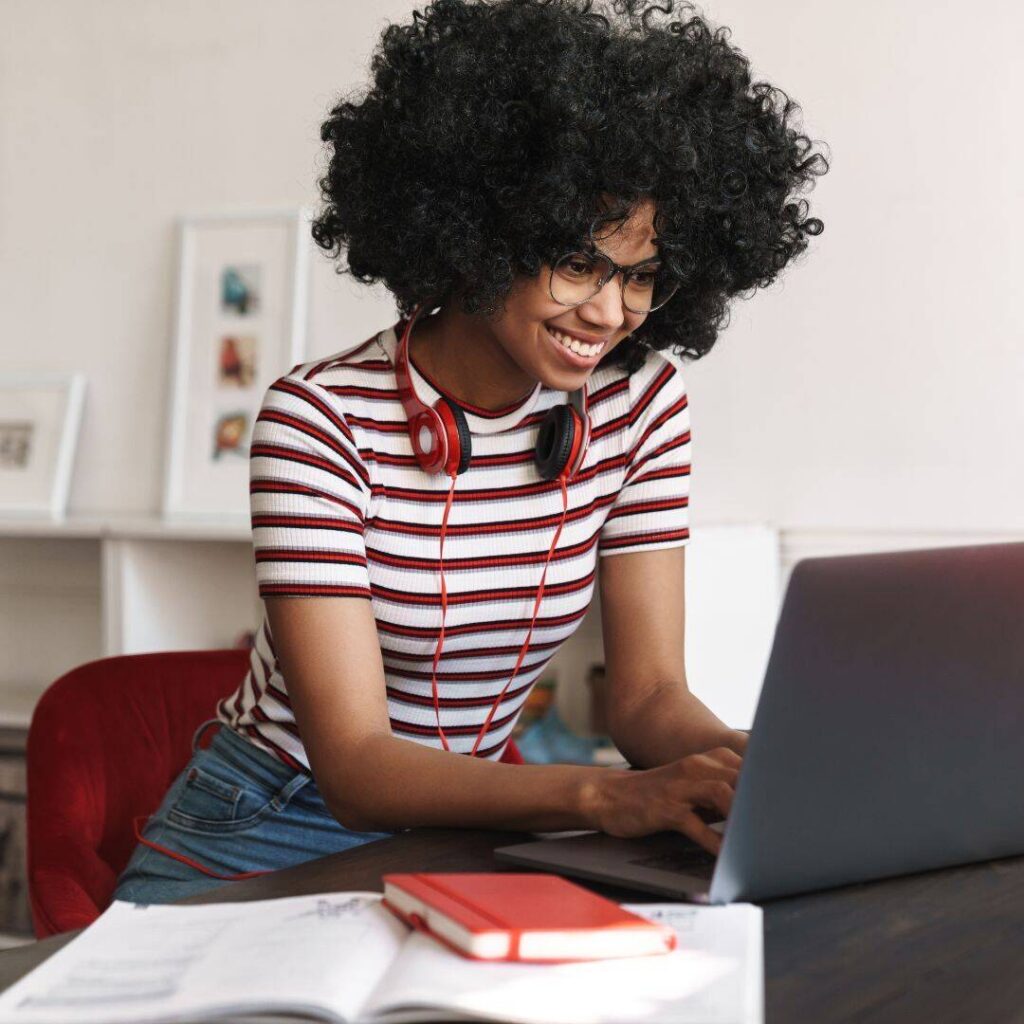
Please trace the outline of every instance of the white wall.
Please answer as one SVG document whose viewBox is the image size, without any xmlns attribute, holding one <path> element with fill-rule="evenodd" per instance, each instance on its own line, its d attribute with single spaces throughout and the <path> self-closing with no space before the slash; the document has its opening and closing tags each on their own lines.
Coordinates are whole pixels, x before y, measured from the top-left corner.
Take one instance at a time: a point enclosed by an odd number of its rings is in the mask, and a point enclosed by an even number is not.
<svg viewBox="0 0 1024 1024">
<path fill-rule="evenodd" d="M 829 527 L 851 530 L 1024 532 L 1024 471 L 1017 440 L 1024 434 L 1024 311 L 1019 300 L 1020 248 L 1024 234 L 1024 139 L 1019 129 L 1024 11 L 1007 0 L 988 0 L 968 10 L 948 2 L 863 0 L 855 5 L 797 0 L 716 0 L 704 10 L 733 28 L 733 41 L 751 57 L 755 72 L 788 90 L 803 106 L 809 135 L 829 140 L 834 166 L 811 194 L 812 207 L 827 223 L 802 263 L 772 289 L 739 306 L 717 349 L 689 371 L 694 429 L 693 515 L 718 519 L 764 518 L 788 530 Z"/>
<path fill-rule="evenodd" d="M 0 0 L 0 369 L 83 369 L 89 380 L 69 512 L 154 512 L 160 508 L 173 293 L 176 270 L 175 218 L 183 212 L 314 203 L 321 151 L 318 126 L 339 94 L 366 82 L 370 52 L 388 18 L 405 18 L 413 6 L 406 2 L 242 0 Z M 383 289 L 371 290 L 335 275 L 327 258 L 317 257 L 311 299 L 311 352 L 318 353 L 346 347 L 392 321 L 395 308 Z"/>
<path fill-rule="evenodd" d="M 1024 430 L 1024 317 L 1016 297 L 1016 249 L 1023 237 L 1021 134 L 1010 121 L 1018 107 L 1024 13 L 1006 0 L 972 9 L 924 0 L 846 5 L 798 0 L 717 0 L 704 11 L 733 28 L 733 42 L 751 56 L 756 72 L 786 89 L 804 106 L 807 129 L 831 143 L 833 168 L 810 198 L 827 229 L 779 286 L 739 306 L 716 351 L 688 371 L 694 429 L 693 515 L 695 523 L 763 520 L 785 528 L 1022 531 L 1024 488 L 1016 445 Z M 0 369 L 83 369 L 90 388 L 69 504 L 72 512 L 150 512 L 159 508 L 175 254 L 173 222 L 181 211 L 315 202 L 320 120 L 339 93 L 365 82 L 370 52 L 386 20 L 409 17 L 409 0 L 175 0 L 0 0 Z M 394 309 L 387 295 L 338 279 L 318 256 L 311 304 L 313 353 L 342 349 L 391 321 Z"/>
</svg>

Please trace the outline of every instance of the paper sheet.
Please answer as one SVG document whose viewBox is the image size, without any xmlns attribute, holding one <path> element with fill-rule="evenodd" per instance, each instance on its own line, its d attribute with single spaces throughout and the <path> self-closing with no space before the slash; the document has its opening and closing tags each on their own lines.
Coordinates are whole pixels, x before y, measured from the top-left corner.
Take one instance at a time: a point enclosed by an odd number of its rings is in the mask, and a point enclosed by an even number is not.
<svg viewBox="0 0 1024 1024">
<path fill-rule="evenodd" d="M 343 893 L 253 902 L 188 906 L 114 903 L 93 926 L 0 996 L 0 1022 L 75 1024 L 82 1022 L 130 1022 L 164 1020 L 189 1015 L 213 1017 L 232 1008 L 289 1011 L 317 1006 L 330 1006 L 339 1019 L 352 1019 L 405 941 L 408 929 L 382 907 L 377 893 Z M 325 948 L 337 952 L 324 970 Z"/>
<path fill-rule="evenodd" d="M 95 924 L 0 996 L 0 1024 L 151 1024 L 172 1020 L 212 1020 L 230 1013 L 231 1019 L 294 1020 L 301 1014 L 339 1021 L 368 1021 L 375 1015 L 390 1021 L 451 1019 L 463 1016 L 531 1024 L 760 1024 L 763 1020 L 762 912 L 755 906 L 702 907 L 679 904 L 627 905 L 626 909 L 674 927 L 681 947 L 671 954 L 559 965 L 532 965 L 474 962 L 409 929 L 382 906 L 378 893 L 341 893 L 244 903 L 186 906 L 114 904 Z"/>
<path fill-rule="evenodd" d="M 674 927 L 680 948 L 669 954 L 556 965 L 537 965 L 475 962 L 462 957 L 422 934 L 412 934 L 366 1009 L 379 1017 L 421 1006 L 445 1006 L 468 1015 L 534 1024 L 633 1024 L 663 1022 L 678 1024 L 760 1024 L 763 1020 L 763 976 L 762 911 L 750 904 L 711 907 L 676 904 L 623 905 L 627 910 Z"/>
</svg>

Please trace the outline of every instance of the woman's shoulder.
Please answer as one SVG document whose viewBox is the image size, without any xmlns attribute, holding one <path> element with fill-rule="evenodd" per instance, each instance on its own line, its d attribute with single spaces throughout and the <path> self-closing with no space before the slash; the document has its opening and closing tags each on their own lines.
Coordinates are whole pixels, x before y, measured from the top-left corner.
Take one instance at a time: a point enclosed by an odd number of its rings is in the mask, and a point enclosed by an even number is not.
<svg viewBox="0 0 1024 1024">
<path fill-rule="evenodd" d="M 397 400 L 394 373 L 386 353 L 379 347 L 378 342 L 384 331 L 331 354 L 299 363 L 275 379 L 265 391 L 259 418 L 268 422 L 285 420 L 321 432 L 325 438 L 344 438 L 354 443 L 353 429 L 357 423 L 387 420 L 393 416 L 392 406 Z"/>
<path fill-rule="evenodd" d="M 593 404 L 607 403 L 613 414 L 632 412 L 640 406 L 669 404 L 677 397 L 685 392 L 684 365 L 680 357 L 671 350 L 658 350 L 648 349 L 644 363 L 630 374 L 623 366 L 616 364 L 599 368 L 592 376 L 588 394 Z"/>
<path fill-rule="evenodd" d="M 363 378 L 371 380 L 393 372 L 391 358 L 386 345 L 387 328 L 336 352 L 297 364 L 281 377 L 327 388 Z"/>
</svg>

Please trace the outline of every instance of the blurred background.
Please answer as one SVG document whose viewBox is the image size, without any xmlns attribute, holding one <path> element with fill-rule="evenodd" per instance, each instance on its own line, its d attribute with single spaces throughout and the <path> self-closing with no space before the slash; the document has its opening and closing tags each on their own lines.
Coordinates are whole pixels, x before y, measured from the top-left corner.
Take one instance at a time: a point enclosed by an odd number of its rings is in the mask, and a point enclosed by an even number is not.
<svg viewBox="0 0 1024 1024">
<path fill-rule="evenodd" d="M 804 131 L 828 144 L 832 168 L 807 197 L 826 229 L 774 287 L 738 304 L 715 349 L 687 370 L 694 454 L 686 627 L 690 687 L 737 728 L 750 725 L 784 582 L 795 561 L 808 556 L 1024 538 L 1024 481 L 1016 442 L 1024 433 L 1024 314 L 1017 280 L 1024 215 L 1022 136 L 1018 129 L 1024 11 L 1006 0 L 972 8 L 926 0 L 850 5 L 802 0 L 722 0 L 699 9 L 751 58 L 755 77 L 776 83 L 802 106 Z M 63 518 L 19 515 L 0 517 L 0 753 L 6 933 L 25 931 L 21 859 L 24 731 L 39 694 L 54 678 L 85 661 L 116 654 L 243 645 L 259 621 L 248 527 L 231 516 L 172 522 L 164 518 L 183 216 L 314 207 L 322 158 L 318 127 L 333 102 L 366 84 L 371 54 L 386 22 L 408 19 L 417 5 L 403 0 L 176 0 L 0 0 L 0 383 L 27 374 L 81 374 L 87 387 Z M 552 664 L 534 711 L 550 732 L 535 754 L 587 757 L 600 746 L 601 630 L 596 607 Z M 308 291 L 304 298 L 305 359 L 346 350 L 395 321 L 389 293 L 341 278 L 307 236 Z"/>
</svg>

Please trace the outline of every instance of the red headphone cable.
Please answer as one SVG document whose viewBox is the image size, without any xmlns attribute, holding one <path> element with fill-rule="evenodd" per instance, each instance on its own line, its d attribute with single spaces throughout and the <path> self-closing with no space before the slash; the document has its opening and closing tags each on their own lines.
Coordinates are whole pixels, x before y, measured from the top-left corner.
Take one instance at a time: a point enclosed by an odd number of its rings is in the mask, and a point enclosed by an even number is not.
<svg viewBox="0 0 1024 1024">
<path fill-rule="evenodd" d="M 563 508 L 562 516 L 549 549 L 535 601 L 530 626 L 510 678 L 492 706 L 470 752 L 470 756 L 475 756 L 495 714 L 517 674 L 528 648 L 544 591 L 547 569 L 561 533 L 567 514 L 567 491 L 564 473 L 558 477 L 561 488 Z M 437 666 L 444 638 L 444 626 L 447 604 L 447 597 L 443 566 L 443 545 L 446 532 L 448 516 L 452 501 L 456 477 L 454 473 L 442 522 L 439 552 L 440 556 L 442 623 L 434 658 L 431 685 L 438 731 L 444 751 L 450 751 L 449 745 L 440 723 L 438 690 L 436 679 Z"/>
<path fill-rule="evenodd" d="M 443 567 L 443 548 L 449 513 L 452 503 L 457 473 L 451 472 L 451 484 L 443 515 L 439 549 L 439 562 L 441 578 L 441 594 L 442 620 L 440 633 L 434 656 L 432 671 L 432 692 L 438 731 L 444 751 L 450 751 L 448 742 L 440 724 L 439 705 L 439 698 L 436 677 L 437 667 L 444 639 L 444 627 L 447 604 L 447 598 Z"/>
</svg>

